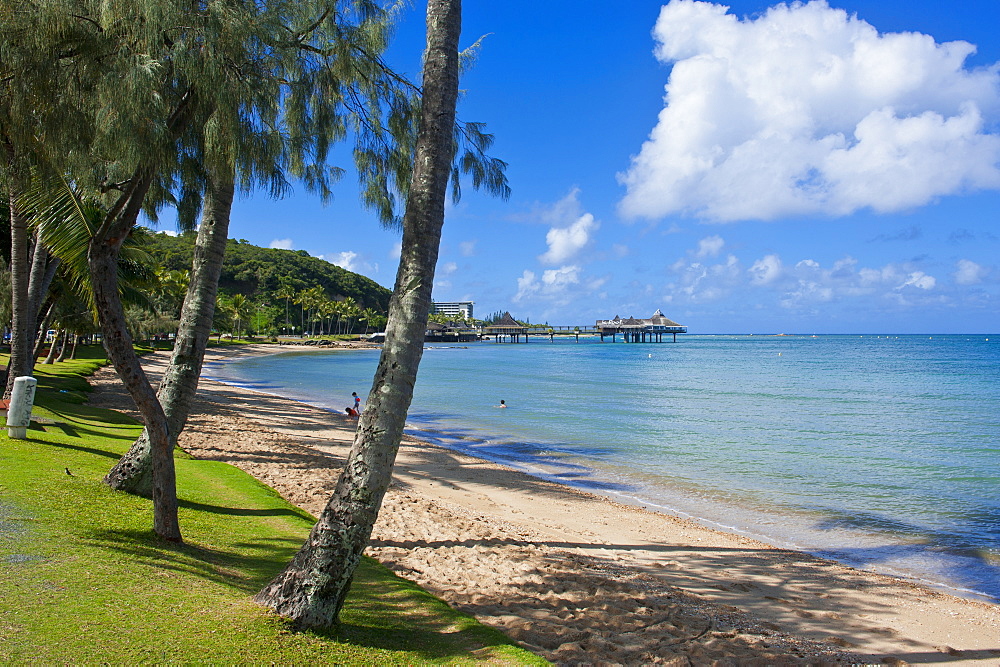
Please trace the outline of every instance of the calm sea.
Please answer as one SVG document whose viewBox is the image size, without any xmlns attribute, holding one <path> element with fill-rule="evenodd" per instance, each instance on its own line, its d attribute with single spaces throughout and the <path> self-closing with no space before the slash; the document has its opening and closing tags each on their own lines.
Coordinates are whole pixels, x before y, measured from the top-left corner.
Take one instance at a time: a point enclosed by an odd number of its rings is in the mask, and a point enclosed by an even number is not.
<svg viewBox="0 0 1000 667">
<path fill-rule="evenodd" d="M 534 340 L 527 344 L 476 343 L 426 349 L 408 421 L 410 433 L 452 448 L 628 502 L 696 518 L 704 523 L 874 570 L 916 578 L 972 596 L 1000 601 L 1000 335 L 902 336 L 685 336 L 676 343 L 642 344 Z M 352 404 L 352 390 L 366 399 L 379 356 L 376 351 L 293 352 L 209 366 L 206 376 L 339 411 Z M 496 409 L 501 398 L 511 407 Z"/>
</svg>

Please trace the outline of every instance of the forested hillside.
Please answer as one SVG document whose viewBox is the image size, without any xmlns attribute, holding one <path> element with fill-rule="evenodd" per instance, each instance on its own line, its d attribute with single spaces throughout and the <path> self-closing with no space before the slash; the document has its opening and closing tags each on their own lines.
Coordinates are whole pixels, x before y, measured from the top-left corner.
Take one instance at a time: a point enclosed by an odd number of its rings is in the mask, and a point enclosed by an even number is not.
<svg viewBox="0 0 1000 667">
<path fill-rule="evenodd" d="M 262 248 L 241 240 L 229 239 L 219 286 L 221 295 L 230 296 L 241 294 L 254 301 L 270 301 L 275 304 L 284 298 L 278 295 L 284 286 L 297 293 L 319 286 L 334 301 L 350 296 L 363 308 L 371 308 L 380 312 L 386 312 L 391 292 L 370 279 L 346 270 L 302 251 Z M 175 237 L 164 234 L 148 233 L 148 245 L 143 244 L 155 261 L 166 270 L 190 270 L 196 233 L 190 232 Z"/>
</svg>

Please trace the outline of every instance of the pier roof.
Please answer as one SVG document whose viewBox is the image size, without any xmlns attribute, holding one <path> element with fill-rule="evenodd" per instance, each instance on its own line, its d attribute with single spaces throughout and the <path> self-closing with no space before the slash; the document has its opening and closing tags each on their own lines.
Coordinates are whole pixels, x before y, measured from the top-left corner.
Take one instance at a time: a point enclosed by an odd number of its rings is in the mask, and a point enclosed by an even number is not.
<svg viewBox="0 0 1000 667">
<path fill-rule="evenodd" d="M 687 331 L 686 327 L 664 316 L 661 310 L 657 309 L 655 313 L 648 319 L 640 319 L 633 316 L 623 319 L 617 315 L 611 320 L 596 320 L 596 329 L 610 332 L 615 331 L 637 330 L 674 332 L 683 333 Z"/>
<path fill-rule="evenodd" d="M 496 322 L 489 326 L 485 327 L 485 331 L 489 333 L 502 333 L 506 334 L 515 333 L 525 333 L 526 327 L 515 320 L 508 311 Z"/>
</svg>

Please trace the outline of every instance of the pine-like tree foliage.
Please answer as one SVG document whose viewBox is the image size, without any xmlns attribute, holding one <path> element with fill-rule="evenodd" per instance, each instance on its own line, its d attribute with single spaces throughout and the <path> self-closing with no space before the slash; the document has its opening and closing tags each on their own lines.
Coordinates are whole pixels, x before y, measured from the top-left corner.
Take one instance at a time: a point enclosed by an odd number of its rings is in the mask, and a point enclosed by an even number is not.
<svg viewBox="0 0 1000 667">
<path fill-rule="evenodd" d="M 212 179 L 280 196 L 294 179 L 326 199 L 340 171 L 328 164 L 332 145 L 352 136 L 357 147 L 355 158 L 365 187 L 362 198 L 387 224 L 396 219 L 396 203 L 410 182 L 419 91 L 384 65 L 381 55 L 389 41 L 393 11 L 368 0 L 295 0 L 183 2 L 179 0 L 32 0 L 18 4 L 0 0 L 0 143 L 7 152 L 0 171 L 11 201 L 18 201 L 35 164 L 62 175 L 106 213 L 93 230 L 87 253 L 91 282 L 109 354 L 147 424 L 154 453 L 163 469 L 161 482 L 154 482 L 154 531 L 170 540 L 180 540 L 165 417 L 132 349 L 119 293 L 117 266 L 122 246 L 143 210 L 153 219 L 162 205 L 176 204 L 182 225 L 193 224 L 206 183 Z M 473 185 L 506 195 L 502 162 L 484 157 L 491 138 L 474 124 L 457 126 L 454 142 L 469 146 L 453 168 L 471 175 Z M 16 303 L 25 300 L 24 217 L 12 210 L 12 275 Z"/>
</svg>

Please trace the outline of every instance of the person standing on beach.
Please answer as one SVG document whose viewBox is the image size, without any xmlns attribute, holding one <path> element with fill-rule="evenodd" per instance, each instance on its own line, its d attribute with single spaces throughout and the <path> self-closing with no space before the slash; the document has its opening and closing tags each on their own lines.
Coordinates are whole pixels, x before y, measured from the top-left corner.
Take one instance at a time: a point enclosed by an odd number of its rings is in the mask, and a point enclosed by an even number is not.
<svg viewBox="0 0 1000 667">
<path fill-rule="evenodd" d="M 360 414 L 360 406 L 361 400 L 359 396 L 358 396 L 356 392 L 352 392 L 352 396 L 354 400 L 354 409 L 356 413 Z"/>
</svg>

